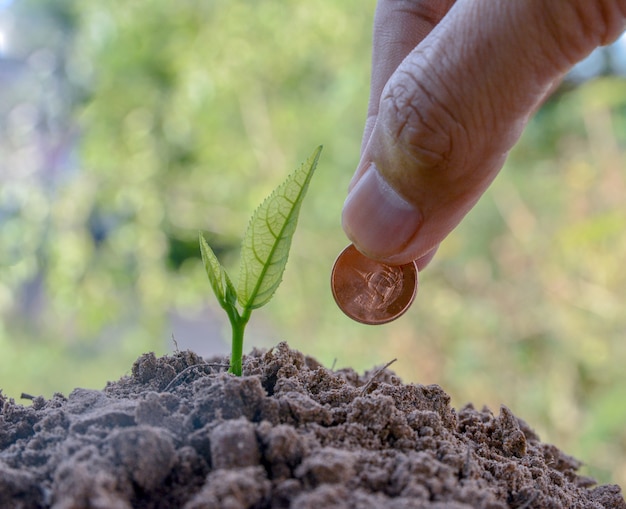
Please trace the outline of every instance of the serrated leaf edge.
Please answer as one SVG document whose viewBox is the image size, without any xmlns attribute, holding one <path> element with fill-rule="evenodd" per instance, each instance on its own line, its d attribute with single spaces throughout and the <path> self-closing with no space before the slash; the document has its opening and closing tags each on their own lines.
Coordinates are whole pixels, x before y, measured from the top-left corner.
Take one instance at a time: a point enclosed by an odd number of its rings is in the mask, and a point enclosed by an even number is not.
<svg viewBox="0 0 626 509">
<path fill-rule="evenodd" d="M 255 211 L 250 220 L 242 242 L 242 252 L 240 266 L 238 299 L 241 306 L 245 309 L 255 309 L 267 304 L 280 284 L 284 273 L 290 250 L 292 238 L 295 231 L 302 202 L 320 157 L 322 146 L 318 146 L 311 156 L 286 178 L 263 202 Z M 255 303 L 260 288 L 268 271 L 270 264 L 260 262 L 263 266 L 262 270 L 250 295 L 245 295 L 246 277 L 245 273 L 247 261 L 243 255 L 248 238 L 253 229 L 253 225 L 258 215 L 275 197 L 283 189 L 307 166 L 305 181 L 301 186 L 295 201 L 296 205 L 292 208 L 283 223 L 279 234 L 269 231 L 275 239 L 267 259 L 270 260 L 273 256 L 278 245 L 283 238 L 284 230 L 293 222 L 293 229 L 287 240 L 287 247 L 283 265 L 277 280 L 270 294 L 259 303 Z M 254 254 L 258 261 L 258 256 Z"/>
</svg>

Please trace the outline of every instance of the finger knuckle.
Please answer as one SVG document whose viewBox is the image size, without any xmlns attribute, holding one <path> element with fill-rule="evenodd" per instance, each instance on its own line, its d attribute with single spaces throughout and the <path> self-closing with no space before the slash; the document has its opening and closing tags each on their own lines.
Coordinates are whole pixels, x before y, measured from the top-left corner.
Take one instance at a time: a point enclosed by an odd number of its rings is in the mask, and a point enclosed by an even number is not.
<svg viewBox="0 0 626 509">
<path fill-rule="evenodd" d="M 463 144 L 463 140 L 467 138 L 465 129 L 456 112 L 447 106 L 441 95 L 441 85 L 435 79 L 415 78 L 424 75 L 420 70 L 406 68 L 399 71 L 394 79 L 389 83 L 381 101 L 381 110 L 385 116 L 384 121 L 392 137 L 413 157 L 422 165 L 444 169 L 458 162 L 458 158 L 462 155 L 459 149 Z"/>
</svg>

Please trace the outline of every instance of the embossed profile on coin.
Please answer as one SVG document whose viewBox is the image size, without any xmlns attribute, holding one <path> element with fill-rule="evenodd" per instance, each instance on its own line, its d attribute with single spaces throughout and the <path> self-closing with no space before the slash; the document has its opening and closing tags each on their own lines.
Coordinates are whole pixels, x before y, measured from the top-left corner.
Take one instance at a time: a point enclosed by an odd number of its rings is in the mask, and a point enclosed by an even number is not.
<svg viewBox="0 0 626 509">
<path fill-rule="evenodd" d="M 352 319 L 367 324 L 382 324 L 387 323 L 401 316 L 410 306 L 415 296 L 418 283 L 418 271 L 415 262 L 399 266 L 388 265 L 371 259 L 360 253 L 354 246 L 350 244 L 339 256 L 335 262 L 331 275 L 331 286 L 334 298 L 341 310 Z"/>
</svg>

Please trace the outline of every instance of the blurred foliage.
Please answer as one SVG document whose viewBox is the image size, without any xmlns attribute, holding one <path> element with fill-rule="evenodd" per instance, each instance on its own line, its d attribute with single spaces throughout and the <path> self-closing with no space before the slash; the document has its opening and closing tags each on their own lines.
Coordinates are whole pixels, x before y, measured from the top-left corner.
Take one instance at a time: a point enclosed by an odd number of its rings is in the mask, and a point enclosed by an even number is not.
<svg viewBox="0 0 626 509">
<path fill-rule="evenodd" d="M 346 243 L 338 220 L 347 185 L 357 163 L 368 95 L 370 34 L 375 1 L 286 0 L 136 1 L 21 0 L 0 13 L 0 26 L 8 47 L 0 62 L 0 388 L 14 398 L 22 391 L 47 395 L 79 386 L 98 387 L 124 373 L 142 351 L 192 347 L 201 353 L 228 352 L 226 324 L 215 310 L 199 257 L 196 231 L 203 230 L 227 267 L 237 256 L 239 240 L 254 207 L 320 143 L 326 147 L 304 206 L 283 283 L 272 302 L 251 321 L 246 348 L 271 345 L 283 340 L 326 363 L 363 369 L 399 357 L 395 369 L 407 381 L 441 384 L 458 406 L 470 401 L 497 410 L 502 402 L 530 423 L 543 437 L 588 463 L 591 475 L 626 486 L 626 313 L 626 208 L 626 86 L 621 78 L 605 77 L 554 95 L 535 116 L 500 176 L 476 208 L 442 246 L 436 259 L 421 276 L 420 293 L 412 310 L 400 320 L 382 328 L 354 324 L 337 310 L 327 286 L 332 261 Z"/>
</svg>

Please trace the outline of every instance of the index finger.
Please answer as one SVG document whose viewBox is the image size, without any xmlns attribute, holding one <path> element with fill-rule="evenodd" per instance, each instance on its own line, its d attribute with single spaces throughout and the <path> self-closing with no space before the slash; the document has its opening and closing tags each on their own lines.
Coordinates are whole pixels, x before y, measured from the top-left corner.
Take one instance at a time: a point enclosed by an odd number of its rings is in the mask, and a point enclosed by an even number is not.
<svg viewBox="0 0 626 509">
<path fill-rule="evenodd" d="M 453 5 L 456 0 L 379 0 L 376 10 L 374 22 L 371 85 L 367 119 L 362 142 L 362 153 L 369 139 L 378 113 L 380 97 L 384 87 L 390 77 L 402 61 L 430 32 L 441 20 Z"/>
</svg>

